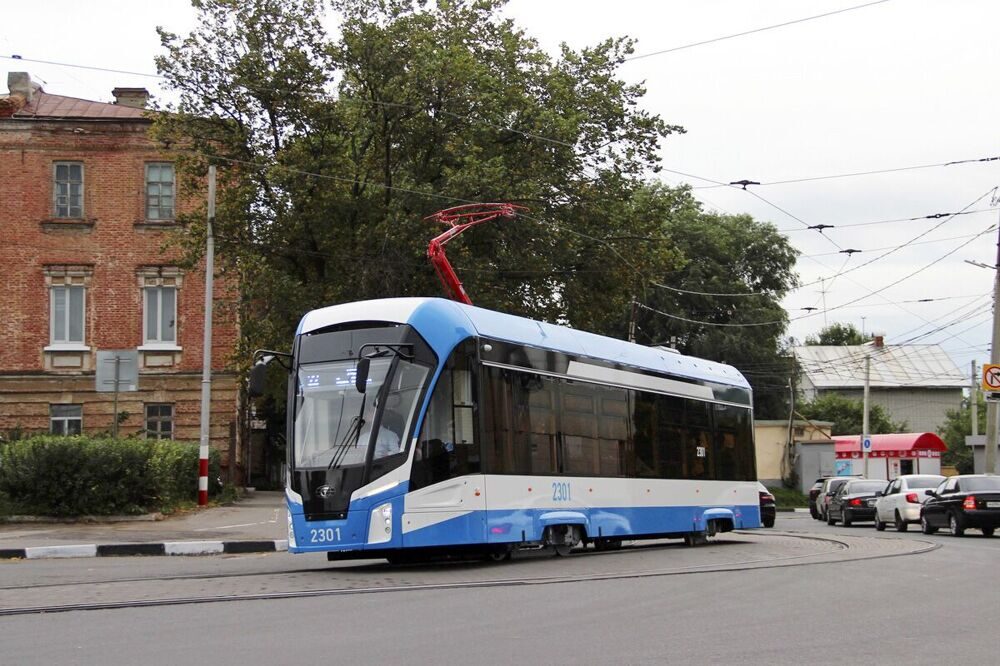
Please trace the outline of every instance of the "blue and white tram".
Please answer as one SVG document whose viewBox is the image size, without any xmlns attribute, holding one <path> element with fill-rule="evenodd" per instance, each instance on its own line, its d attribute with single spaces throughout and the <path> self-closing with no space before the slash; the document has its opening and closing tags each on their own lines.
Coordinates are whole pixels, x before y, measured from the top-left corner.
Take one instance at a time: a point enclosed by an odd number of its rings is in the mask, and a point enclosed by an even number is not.
<svg viewBox="0 0 1000 666">
<path fill-rule="evenodd" d="M 742 374 L 729 366 L 441 299 L 405 298 L 351 303 L 314 310 L 303 317 L 295 337 L 289 374 L 287 499 L 289 550 L 294 553 L 326 552 L 329 559 L 386 557 L 391 560 L 425 552 L 478 552 L 501 558 L 518 547 L 551 547 L 562 553 L 579 543 L 615 548 L 624 539 L 679 537 L 696 544 L 717 532 L 761 526 L 752 431 L 751 389 Z"/>
</svg>

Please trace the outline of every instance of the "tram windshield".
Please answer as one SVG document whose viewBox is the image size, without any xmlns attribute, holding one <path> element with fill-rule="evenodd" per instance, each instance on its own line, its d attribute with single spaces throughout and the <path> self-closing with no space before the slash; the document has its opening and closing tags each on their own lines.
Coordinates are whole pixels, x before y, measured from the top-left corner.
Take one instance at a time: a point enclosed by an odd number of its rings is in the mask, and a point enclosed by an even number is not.
<svg viewBox="0 0 1000 666">
<path fill-rule="evenodd" d="M 295 467 L 300 468 L 332 468 L 365 464 L 369 445 L 374 445 L 373 459 L 401 453 L 406 449 L 406 436 L 413 418 L 418 398 L 428 372 L 425 366 L 400 359 L 393 370 L 393 357 L 371 359 L 365 393 L 360 393 L 355 386 L 357 359 L 302 365 L 298 372 L 293 446 Z"/>
</svg>

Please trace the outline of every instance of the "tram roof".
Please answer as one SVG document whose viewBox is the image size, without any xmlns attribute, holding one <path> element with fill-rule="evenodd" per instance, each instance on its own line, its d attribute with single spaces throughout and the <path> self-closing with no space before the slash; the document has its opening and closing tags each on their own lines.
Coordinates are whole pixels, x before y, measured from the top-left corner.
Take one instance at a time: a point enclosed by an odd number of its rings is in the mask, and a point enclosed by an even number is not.
<svg viewBox="0 0 1000 666">
<path fill-rule="evenodd" d="M 413 325 L 439 353 L 446 355 L 455 344 L 472 335 L 532 346 L 695 379 L 722 383 L 749 389 L 750 385 L 737 369 L 725 364 L 680 354 L 669 350 L 648 347 L 571 328 L 538 321 L 439 298 L 392 298 L 339 304 L 311 311 L 302 318 L 297 333 L 305 334 L 348 321 L 374 321 Z"/>
</svg>

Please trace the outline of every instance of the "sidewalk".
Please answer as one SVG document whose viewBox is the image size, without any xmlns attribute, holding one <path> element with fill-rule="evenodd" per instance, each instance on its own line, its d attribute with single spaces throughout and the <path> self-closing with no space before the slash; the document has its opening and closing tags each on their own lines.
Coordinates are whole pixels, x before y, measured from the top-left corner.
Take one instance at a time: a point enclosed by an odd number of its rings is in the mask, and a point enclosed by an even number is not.
<svg viewBox="0 0 1000 666">
<path fill-rule="evenodd" d="M 107 523 L 0 523 L 0 559 L 110 556 L 121 555 L 200 555 L 205 554 L 267 552 L 287 550 L 287 523 L 283 492 L 278 491 L 256 491 L 231 505 L 198 510 L 179 516 L 162 519 Z"/>
</svg>

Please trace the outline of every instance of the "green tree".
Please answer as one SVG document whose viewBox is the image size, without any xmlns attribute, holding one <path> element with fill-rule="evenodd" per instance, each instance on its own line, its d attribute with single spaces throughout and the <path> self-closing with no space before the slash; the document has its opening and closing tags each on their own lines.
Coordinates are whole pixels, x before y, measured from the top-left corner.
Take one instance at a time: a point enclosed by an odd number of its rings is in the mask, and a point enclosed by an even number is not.
<svg viewBox="0 0 1000 666">
<path fill-rule="evenodd" d="M 860 331 L 851 323 L 843 324 L 838 322 L 825 327 L 819 332 L 818 336 L 807 336 L 804 343 L 806 345 L 816 346 L 820 345 L 829 346 L 837 346 L 860 345 L 870 341 L 873 336 L 864 334 Z"/>
<path fill-rule="evenodd" d="M 156 118 L 155 136 L 177 150 L 182 185 L 197 188 L 210 162 L 219 166 L 221 180 L 215 230 L 222 263 L 239 280 L 243 359 L 252 348 L 285 348 L 302 313 L 317 306 L 376 297 L 441 294 L 441 288 L 425 256 L 428 240 L 442 229 L 423 218 L 439 209 L 469 202 L 509 201 L 531 208 L 525 215 L 477 227 L 448 246 L 449 257 L 477 305 L 626 338 L 634 320 L 639 342 L 657 343 L 675 339 L 680 350 L 737 365 L 752 379 L 758 416 L 784 416 L 792 361 L 781 355 L 786 316 L 778 303 L 794 282 L 794 251 L 774 227 L 743 216 L 706 214 L 687 189 L 646 184 L 658 169 L 661 141 L 682 129 L 640 109 L 643 86 L 623 83 L 617 71 L 632 50 L 631 39 L 610 39 L 577 51 L 564 46 L 555 59 L 501 13 L 502 0 L 442 0 L 430 6 L 415 0 L 335 0 L 340 23 L 334 39 L 321 29 L 319 0 L 193 0 L 201 26 L 185 38 L 160 30 L 165 53 L 156 63 L 180 101 Z M 184 216 L 189 261 L 198 261 L 204 242 L 204 211 Z"/>
<path fill-rule="evenodd" d="M 500 0 L 438 2 L 434 7 L 404 0 L 356 0 L 333 3 L 342 19 L 336 40 L 328 39 L 316 18 L 321 5 L 315 0 L 195 0 L 201 26 L 185 39 L 160 30 L 166 52 L 157 65 L 181 101 L 157 120 L 156 135 L 178 149 L 185 182 L 195 186 L 211 161 L 223 171 L 215 226 L 219 250 L 240 277 L 244 348 L 286 346 L 301 313 L 316 306 L 374 297 L 441 294 L 441 289 L 425 256 L 428 240 L 442 229 L 422 219 L 440 208 L 474 201 L 509 201 L 529 206 L 529 214 L 477 228 L 449 246 L 449 256 L 478 305 L 605 332 L 627 320 L 633 287 L 645 275 L 669 271 L 678 257 L 669 245 L 633 242 L 658 233 L 660 221 L 636 215 L 628 204 L 646 174 L 657 169 L 659 141 L 680 129 L 638 109 L 643 87 L 622 83 L 616 71 L 632 48 L 631 40 L 613 39 L 577 52 L 565 47 L 554 61 L 510 21 L 499 16 Z M 186 217 L 192 262 L 203 245 L 203 212 Z"/>
<path fill-rule="evenodd" d="M 864 405 L 862 400 L 854 400 L 835 393 L 825 393 L 812 401 L 800 404 L 797 410 L 804 418 L 832 422 L 832 435 L 862 435 Z M 869 434 L 882 434 L 904 432 L 907 426 L 905 422 L 894 422 L 882 406 L 871 404 L 869 412 Z"/>
<path fill-rule="evenodd" d="M 779 302 L 796 283 L 794 271 L 796 252 L 774 226 L 743 215 L 722 215 L 704 212 L 686 189 L 676 190 L 660 186 L 644 188 L 633 200 L 637 213 L 660 221 L 660 236 L 680 254 L 680 262 L 674 269 L 660 273 L 656 282 L 636 292 L 640 300 L 648 306 L 637 311 L 637 340 L 649 344 L 668 344 L 688 354 L 732 364 L 745 374 L 753 386 L 756 413 L 759 418 L 787 418 L 788 379 L 794 374 L 794 362 L 782 338 L 787 324 L 787 314 Z"/>
<path fill-rule="evenodd" d="M 957 468 L 960 474 L 973 473 L 973 454 L 971 448 L 966 445 L 964 437 L 972 435 L 971 404 L 969 398 L 964 398 L 959 409 L 946 411 L 946 422 L 939 428 L 938 433 L 947 444 L 948 450 L 942 455 L 942 462 Z M 986 432 L 986 404 L 982 393 L 977 391 L 977 413 L 978 427 L 977 432 L 982 433 Z"/>
</svg>

